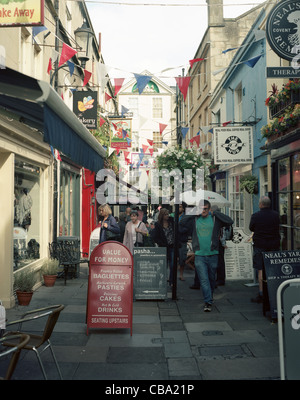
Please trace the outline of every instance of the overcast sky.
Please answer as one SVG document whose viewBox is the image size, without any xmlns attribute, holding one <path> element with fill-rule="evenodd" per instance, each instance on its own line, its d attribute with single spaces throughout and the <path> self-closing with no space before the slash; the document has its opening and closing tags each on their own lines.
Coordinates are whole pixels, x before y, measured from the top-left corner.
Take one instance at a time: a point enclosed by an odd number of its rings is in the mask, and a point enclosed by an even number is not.
<svg viewBox="0 0 300 400">
<path fill-rule="evenodd" d="M 108 73 L 112 77 L 132 77 L 132 73 L 140 73 L 144 70 L 148 70 L 159 78 L 163 76 L 172 77 L 181 74 L 182 66 L 189 67 L 189 59 L 193 59 L 207 26 L 207 8 L 205 0 L 116 0 L 115 4 L 103 4 L 106 0 L 100 1 L 86 2 L 97 40 L 100 32 L 102 36 L 102 53 L 105 64 L 115 68 Z M 224 0 L 224 17 L 235 17 L 254 7 L 253 3 L 260 4 L 262 0 Z M 155 3 L 168 5 L 160 6 L 145 5 Z M 172 68 L 172 70 L 160 74 L 161 70 Z M 185 4 L 185 6 L 170 6 L 170 4 Z M 134 3 L 143 5 L 122 5 L 125 3 L 130 4 Z M 198 4 L 203 6 L 191 6 Z"/>
</svg>

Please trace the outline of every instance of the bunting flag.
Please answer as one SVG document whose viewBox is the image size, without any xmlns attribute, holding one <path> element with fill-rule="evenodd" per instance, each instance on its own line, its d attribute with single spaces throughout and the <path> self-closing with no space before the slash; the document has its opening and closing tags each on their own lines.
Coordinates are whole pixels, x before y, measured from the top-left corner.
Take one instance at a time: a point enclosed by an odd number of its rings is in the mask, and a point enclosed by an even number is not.
<svg viewBox="0 0 300 400">
<path fill-rule="evenodd" d="M 193 137 L 189 140 L 192 145 L 194 142 L 195 142 L 199 148 L 200 140 L 200 136 L 195 136 Z"/>
<path fill-rule="evenodd" d="M 153 77 L 148 75 L 144 75 L 136 74 L 134 73 L 135 78 L 137 82 L 137 86 L 138 88 L 139 94 L 143 94 L 142 93 L 148 83 L 152 78 Z"/>
<path fill-rule="evenodd" d="M 52 60 L 53 59 L 49 58 L 48 69 L 47 67 L 47 72 L 49 75 L 52 69 Z"/>
<path fill-rule="evenodd" d="M 216 75 L 226 70 L 227 68 L 228 67 L 223 67 L 223 68 L 216 70 L 212 72 L 212 75 Z"/>
<path fill-rule="evenodd" d="M 123 150 L 124 157 L 125 159 L 129 157 L 128 156 L 130 155 L 130 152 L 128 151 Z"/>
<path fill-rule="evenodd" d="M 153 144 L 153 140 L 147 139 L 148 142 L 151 147 Z"/>
<path fill-rule="evenodd" d="M 62 50 L 58 67 L 59 67 L 62 65 L 74 56 L 77 52 L 77 51 L 72 48 L 64 43 L 63 44 Z"/>
<path fill-rule="evenodd" d="M 105 103 L 111 99 L 112 97 L 106 93 L 105 94 Z"/>
<path fill-rule="evenodd" d="M 121 88 L 123 84 L 125 78 L 116 78 L 114 79 L 115 85 L 115 92 L 114 94 L 116 97 Z"/>
<path fill-rule="evenodd" d="M 255 57 L 249 60 L 245 61 L 245 64 L 252 68 L 253 68 L 261 57 L 261 55 L 256 57 Z"/>
<path fill-rule="evenodd" d="M 129 109 L 122 105 L 121 106 L 121 115 L 123 118 L 123 115 L 129 112 Z"/>
<path fill-rule="evenodd" d="M 44 26 L 33 26 L 32 28 L 32 32 L 33 38 L 43 31 L 49 29 Z"/>
<path fill-rule="evenodd" d="M 183 138 L 185 138 L 187 133 L 188 133 L 189 129 L 188 127 L 181 127 L 181 133 Z"/>
<path fill-rule="evenodd" d="M 198 135 L 196 136 L 200 135 L 201 131 L 199 130 L 196 135 Z"/>
<path fill-rule="evenodd" d="M 55 63 L 59 56 L 59 52 L 58 52 L 54 49 L 51 50 L 51 55 L 52 63 Z"/>
<path fill-rule="evenodd" d="M 67 63 L 69 67 L 70 76 L 72 77 L 73 73 L 74 73 L 74 69 L 75 65 L 74 63 L 68 60 Z"/>
<path fill-rule="evenodd" d="M 167 146 L 168 145 L 168 141 L 162 141 L 162 145 L 163 144 Z"/>
<path fill-rule="evenodd" d="M 123 129 L 122 130 L 122 134 L 124 140 L 127 136 L 127 131 Z"/>
<path fill-rule="evenodd" d="M 112 147 L 109 148 L 108 157 L 110 157 L 110 156 L 115 150 L 115 148 L 110 148 Z"/>
<path fill-rule="evenodd" d="M 132 141 L 129 137 L 126 137 L 127 143 L 129 147 Z"/>
<path fill-rule="evenodd" d="M 182 93 L 185 101 L 187 93 L 191 77 L 189 76 L 185 77 L 176 77 L 175 79 L 181 93 Z"/>
<path fill-rule="evenodd" d="M 205 58 L 198 58 L 190 60 L 189 59 L 190 67 L 192 69 L 194 63 L 201 61 L 205 60 L 203 59 Z"/>
<path fill-rule="evenodd" d="M 152 157 L 153 155 L 153 150 L 154 152 L 153 148 L 149 148 L 149 152 Z"/>
<path fill-rule="evenodd" d="M 160 133 L 161 135 L 162 133 L 167 126 L 166 124 L 159 123 L 159 127 Z"/>
<path fill-rule="evenodd" d="M 55 152 L 56 158 L 58 161 L 62 161 L 59 151 L 55 149 Z"/>
<path fill-rule="evenodd" d="M 100 127 L 106 122 L 101 116 L 100 118 Z"/>
<path fill-rule="evenodd" d="M 85 86 L 89 81 L 91 77 L 92 73 L 84 69 L 84 79 L 83 86 Z"/>
<path fill-rule="evenodd" d="M 149 146 L 142 144 L 143 151 L 145 154 Z"/>
<path fill-rule="evenodd" d="M 225 127 L 233 121 L 228 121 L 221 124 L 223 125 L 221 126 Z"/>
<path fill-rule="evenodd" d="M 238 48 L 236 47 L 234 48 L 229 48 L 225 50 L 222 51 L 222 54 L 225 54 L 226 53 L 234 50 Z"/>
<path fill-rule="evenodd" d="M 112 122 L 112 124 L 115 130 L 119 129 L 118 128 L 116 124 Z"/>
</svg>

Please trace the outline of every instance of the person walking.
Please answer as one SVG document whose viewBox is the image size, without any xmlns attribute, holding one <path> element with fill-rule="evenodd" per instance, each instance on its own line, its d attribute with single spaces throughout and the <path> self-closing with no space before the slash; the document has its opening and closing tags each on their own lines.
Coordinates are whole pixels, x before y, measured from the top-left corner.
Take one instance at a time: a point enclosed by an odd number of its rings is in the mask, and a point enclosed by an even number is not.
<svg viewBox="0 0 300 400">
<path fill-rule="evenodd" d="M 188 238 L 185 234 L 184 236 L 180 235 L 179 236 L 179 246 L 178 251 L 179 267 L 180 275 L 179 279 L 183 281 L 185 280 L 183 276 L 184 268 L 186 262 L 187 256 L 187 244 Z M 180 223 L 181 218 L 185 215 L 185 212 L 187 204 L 183 202 L 182 204 L 179 204 L 179 213 L 178 220 Z"/>
<path fill-rule="evenodd" d="M 153 230 L 151 231 L 151 235 L 154 242 L 160 247 L 165 247 L 167 251 L 167 260 L 168 266 L 170 270 L 169 277 L 169 284 L 172 285 L 173 281 L 173 276 L 174 254 L 174 219 L 169 215 L 169 211 L 165 208 L 161 208 L 159 213 L 158 218 Z"/>
<path fill-rule="evenodd" d="M 210 312 L 212 308 L 213 298 L 213 294 L 215 287 L 216 272 L 218 264 L 219 239 L 220 231 L 223 226 L 228 226 L 233 224 L 233 220 L 228 216 L 216 210 L 213 214 L 210 212 L 211 206 L 210 202 L 206 200 L 200 201 L 199 208 L 200 213 L 196 217 L 193 215 L 184 216 L 179 223 L 179 231 L 183 233 L 189 233 L 192 237 L 192 243 L 195 254 L 195 266 L 199 279 L 204 299 L 204 312 Z"/>
<path fill-rule="evenodd" d="M 102 204 L 99 208 L 100 219 L 99 224 L 100 227 L 99 244 L 105 241 L 114 239 L 117 240 L 118 236 L 119 234 L 120 236 L 120 228 L 114 217 L 112 215 L 112 211 L 109 205 L 107 204 Z"/>
<path fill-rule="evenodd" d="M 131 221 L 127 222 L 125 229 L 124 240 L 123 238 L 123 243 L 130 251 L 133 255 L 133 248 L 136 247 L 142 247 L 143 245 L 143 236 L 147 236 L 148 232 L 146 225 L 143 222 L 138 220 L 138 211 L 133 209 L 130 213 L 130 215 Z"/>
<path fill-rule="evenodd" d="M 264 271 L 263 252 L 272 251 L 276 251 L 280 249 L 280 235 L 279 228 L 280 220 L 279 213 L 271 209 L 271 202 L 270 197 L 264 196 L 259 199 L 259 206 L 260 210 L 252 215 L 250 221 L 249 228 L 253 233 L 253 268 L 257 270 L 259 287 L 259 292 L 256 298 L 251 299 L 252 302 L 263 303 L 264 299 L 263 288 Z"/>
<path fill-rule="evenodd" d="M 120 228 L 120 235 L 119 240 L 122 244 L 123 242 L 125 232 L 126 224 L 127 223 L 126 218 L 127 216 L 125 212 L 121 212 L 120 211 L 118 224 Z"/>
</svg>

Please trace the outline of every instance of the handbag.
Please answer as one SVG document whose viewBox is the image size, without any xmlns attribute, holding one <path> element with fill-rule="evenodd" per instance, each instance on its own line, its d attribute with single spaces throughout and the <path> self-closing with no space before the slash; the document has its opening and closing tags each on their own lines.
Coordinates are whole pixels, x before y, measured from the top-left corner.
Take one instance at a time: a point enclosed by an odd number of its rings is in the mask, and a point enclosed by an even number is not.
<svg viewBox="0 0 300 400">
<path fill-rule="evenodd" d="M 134 247 L 143 247 L 144 245 L 144 235 L 140 234 L 142 233 L 137 233 L 136 238 L 136 242 L 134 243 Z M 139 228 L 139 227 L 141 223 L 142 222 L 140 222 L 137 228 Z"/>
<path fill-rule="evenodd" d="M 113 240 L 117 239 L 118 235 L 117 234 L 110 231 L 111 230 L 106 229 L 106 240 Z"/>
</svg>

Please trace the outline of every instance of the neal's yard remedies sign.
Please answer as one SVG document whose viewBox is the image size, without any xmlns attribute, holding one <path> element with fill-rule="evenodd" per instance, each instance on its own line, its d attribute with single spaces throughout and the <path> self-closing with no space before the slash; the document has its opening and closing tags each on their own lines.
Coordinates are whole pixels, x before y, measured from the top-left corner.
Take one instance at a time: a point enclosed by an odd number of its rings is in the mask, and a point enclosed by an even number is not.
<svg viewBox="0 0 300 400">
<path fill-rule="evenodd" d="M 288 250 L 284 251 L 280 251 L 268 252 L 263 253 L 264 257 L 264 263 L 267 281 L 269 299 L 271 310 L 272 315 L 276 316 L 277 312 L 277 308 L 276 301 L 277 290 L 280 284 L 284 281 L 288 279 L 300 278 L 300 250 Z"/>
<path fill-rule="evenodd" d="M 134 299 L 139 300 L 144 299 L 153 300 L 155 299 L 162 300 L 167 298 L 167 271 L 166 248 L 154 247 L 152 248 L 134 248 Z"/>
<path fill-rule="evenodd" d="M 214 135 L 214 156 L 215 164 L 230 163 L 253 163 L 253 142 L 252 127 L 221 127 L 213 129 Z"/>
<path fill-rule="evenodd" d="M 87 129 L 97 129 L 97 92 L 91 91 L 77 91 L 73 93 L 73 111 L 77 116 L 78 118 Z"/>
<path fill-rule="evenodd" d="M 287 0 L 285 1 L 280 1 L 271 11 L 268 17 L 266 27 L 266 34 L 268 42 L 273 51 L 280 57 L 289 61 L 296 60 L 300 45 L 299 36 L 300 1 L 298 0 Z"/>
<path fill-rule="evenodd" d="M 132 335 L 132 315 L 133 293 L 133 259 L 129 250 L 121 243 L 112 241 L 108 241 L 100 244 L 93 250 L 90 258 L 89 269 L 88 294 L 87 319 L 87 335 L 90 328 L 130 328 Z"/>
</svg>

